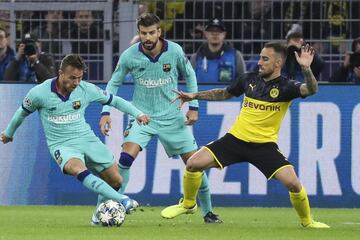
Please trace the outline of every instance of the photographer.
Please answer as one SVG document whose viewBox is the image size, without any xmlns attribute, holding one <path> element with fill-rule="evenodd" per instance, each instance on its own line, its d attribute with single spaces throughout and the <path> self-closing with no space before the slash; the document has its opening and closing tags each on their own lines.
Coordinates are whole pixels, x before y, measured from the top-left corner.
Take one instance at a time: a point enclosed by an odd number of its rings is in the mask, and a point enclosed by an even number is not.
<svg viewBox="0 0 360 240">
<path fill-rule="evenodd" d="M 304 82 L 303 74 L 301 73 L 301 69 L 299 65 L 296 60 L 294 52 L 297 51 L 299 54 L 301 47 L 305 45 L 305 40 L 304 42 L 303 36 L 301 32 L 295 32 L 297 31 L 288 33 L 286 38 L 287 42 L 287 47 L 288 55 L 284 66 L 282 70 L 282 75 L 286 76 L 295 80 L 302 82 Z M 325 64 L 323 59 L 315 52 L 314 58 L 310 66 L 315 78 L 317 78 L 323 69 Z"/>
<path fill-rule="evenodd" d="M 347 52 L 345 55 L 344 61 L 342 65 L 333 73 L 329 81 L 332 82 L 347 82 L 360 83 L 360 37 L 357 37 L 352 43 L 352 52 Z"/>
<path fill-rule="evenodd" d="M 53 58 L 49 55 L 41 51 L 41 44 L 35 35 L 26 34 L 24 39 L 19 45 L 15 59 L 9 64 L 5 72 L 4 76 L 4 80 L 9 81 L 33 82 L 40 83 L 47 79 L 51 78 L 56 76 L 54 62 Z"/>
</svg>

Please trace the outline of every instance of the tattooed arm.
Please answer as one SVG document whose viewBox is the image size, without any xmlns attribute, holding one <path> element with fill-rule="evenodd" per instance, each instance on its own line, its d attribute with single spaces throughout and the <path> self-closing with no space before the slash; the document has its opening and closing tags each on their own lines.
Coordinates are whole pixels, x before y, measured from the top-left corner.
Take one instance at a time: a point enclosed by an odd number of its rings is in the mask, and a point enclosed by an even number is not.
<svg viewBox="0 0 360 240">
<path fill-rule="evenodd" d="M 302 96 L 307 96 L 315 94 L 318 90 L 318 84 L 316 79 L 314 76 L 310 67 L 301 67 L 304 77 L 305 83 L 300 86 L 300 91 Z"/>
<path fill-rule="evenodd" d="M 217 88 L 215 89 L 213 89 L 196 93 L 194 97 L 194 98 L 199 100 L 218 101 L 225 100 L 229 99 L 233 97 L 227 90 L 226 88 L 221 88 L 223 89 Z"/>
<path fill-rule="evenodd" d="M 307 96 L 315 94 L 318 90 L 318 84 L 316 79 L 313 74 L 311 69 L 310 66 L 313 60 L 315 53 L 314 49 L 310 46 L 307 44 L 308 45 L 302 47 L 301 50 L 300 57 L 296 51 L 295 53 L 296 59 L 300 66 L 301 66 L 302 72 L 304 76 L 305 83 L 300 86 L 300 91 L 302 96 Z"/>
<path fill-rule="evenodd" d="M 210 89 L 210 90 L 193 93 L 187 93 L 182 91 L 174 90 L 172 91 L 175 92 L 178 96 L 171 102 L 173 102 L 179 99 L 181 102 L 180 106 L 181 106 L 186 102 L 191 101 L 195 99 L 202 100 L 215 101 L 219 101 L 229 99 L 233 97 L 233 95 L 228 92 L 226 88 L 220 89 L 221 88 L 217 88 L 215 89 Z"/>
</svg>

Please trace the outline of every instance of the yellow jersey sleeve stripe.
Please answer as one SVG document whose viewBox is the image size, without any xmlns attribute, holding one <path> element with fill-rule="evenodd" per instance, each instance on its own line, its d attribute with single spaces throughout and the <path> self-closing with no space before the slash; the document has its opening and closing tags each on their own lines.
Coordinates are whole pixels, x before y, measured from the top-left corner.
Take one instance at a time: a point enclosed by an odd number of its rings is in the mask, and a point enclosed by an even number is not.
<svg viewBox="0 0 360 240">
<path fill-rule="evenodd" d="M 279 168 L 266 180 L 268 180 L 272 179 L 276 174 L 277 173 L 281 170 L 285 168 L 290 166 L 293 167 L 290 163 L 289 165 L 286 165 Z"/>
<path fill-rule="evenodd" d="M 222 168 L 223 170 L 223 167 L 221 163 L 219 161 L 215 155 L 208 147 L 204 146 L 205 149 L 208 150 L 218 164 L 221 170 Z"/>
</svg>

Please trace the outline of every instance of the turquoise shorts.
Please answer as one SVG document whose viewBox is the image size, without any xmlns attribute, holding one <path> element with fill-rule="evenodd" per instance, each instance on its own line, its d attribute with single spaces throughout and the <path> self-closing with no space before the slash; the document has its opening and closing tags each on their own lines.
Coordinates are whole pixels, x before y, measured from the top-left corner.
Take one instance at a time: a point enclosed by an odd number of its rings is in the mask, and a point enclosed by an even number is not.
<svg viewBox="0 0 360 240">
<path fill-rule="evenodd" d="M 157 135 L 165 150 L 168 156 L 171 157 L 179 155 L 193 151 L 198 149 L 198 146 L 193 135 L 190 127 L 185 124 L 186 117 L 181 113 L 172 119 L 160 120 L 156 120 L 152 119 L 148 125 L 139 125 L 135 119 L 130 119 L 127 127 L 124 133 L 124 143 L 129 142 L 135 143 L 139 145 L 144 150 L 153 136 Z"/>
<path fill-rule="evenodd" d="M 70 159 L 75 158 L 80 159 L 92 173 L 97 174 L 113 165 L 115 163 L 113 155 L 109 148 L 96 137 L 84 141 L 84 139 L 74 142 L 69 143 L 65 143 L 61 145 L 50 148 L 50 152 L 53 158 L 56 162 L 63 172 L 66 164 Z"/>
</svg>

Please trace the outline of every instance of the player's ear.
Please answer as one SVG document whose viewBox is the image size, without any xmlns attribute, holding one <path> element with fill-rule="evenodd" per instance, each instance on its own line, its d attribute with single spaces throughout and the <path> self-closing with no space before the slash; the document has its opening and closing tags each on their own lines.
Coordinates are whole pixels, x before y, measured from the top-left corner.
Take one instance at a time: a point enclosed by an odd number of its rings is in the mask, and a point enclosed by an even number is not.
<svg viewBox="0 0 360 240">
<path fill-rule="evenodd" d="M 275 63 L 277 66 L 277 67 L 281 68 L 284 62 L 282 57 L 280 56 L 276 56 Z"/>
<path fill-rule="evenodd" d="M 159 36 L 163 35 L 162 34 L 162 30 L 159 26 L 158 28 Z"/>
</svg>

